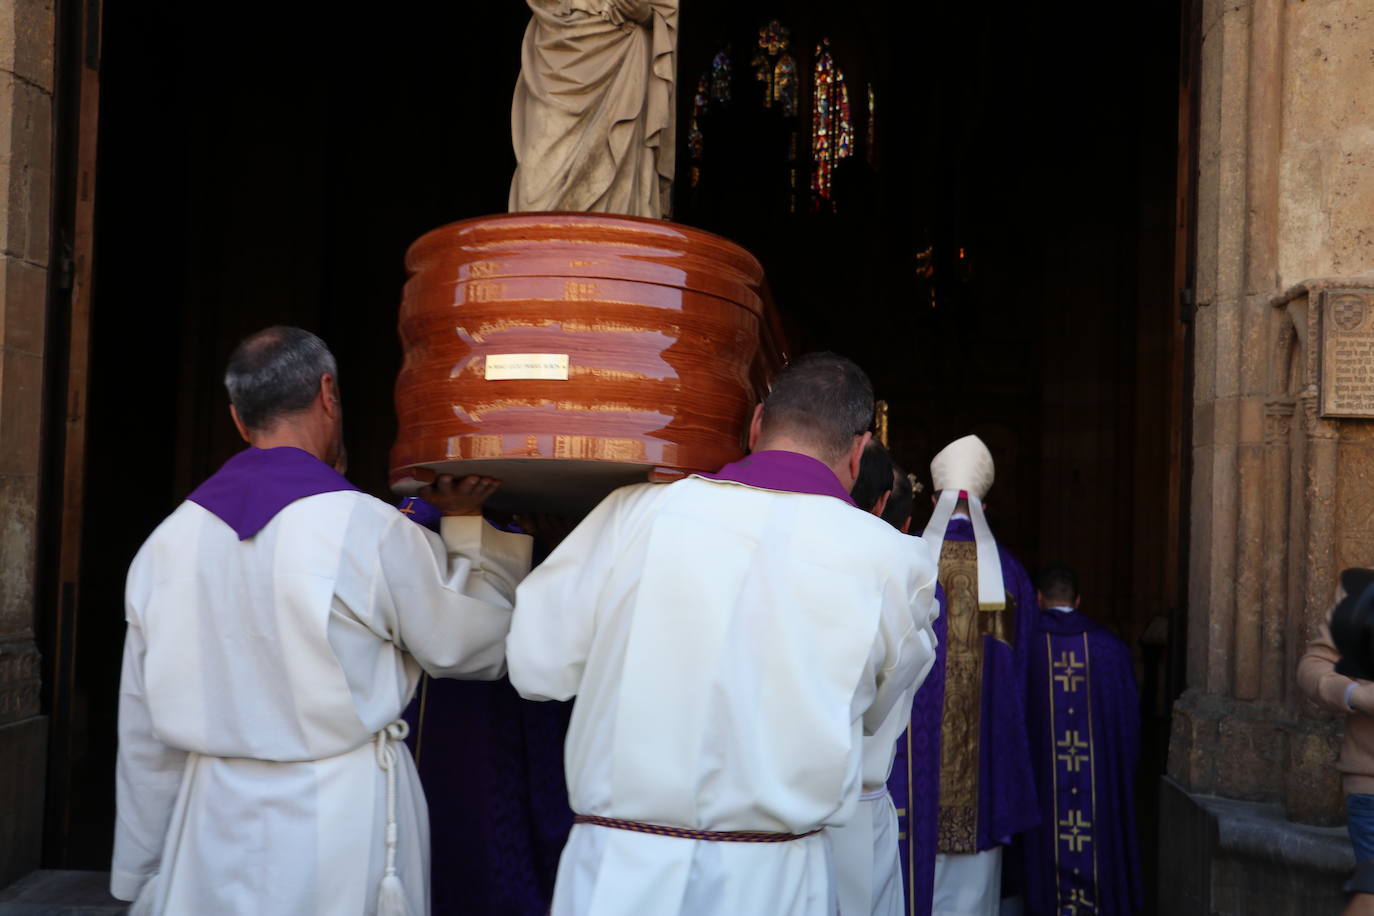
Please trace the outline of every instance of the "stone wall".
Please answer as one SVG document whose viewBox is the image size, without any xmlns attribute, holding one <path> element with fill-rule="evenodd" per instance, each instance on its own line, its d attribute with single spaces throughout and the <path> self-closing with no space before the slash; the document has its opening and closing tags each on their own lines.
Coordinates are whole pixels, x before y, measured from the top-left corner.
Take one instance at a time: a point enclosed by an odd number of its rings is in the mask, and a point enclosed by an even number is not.
<svg viewBox="0 0 1374 916">
<path fill-rule="evenodd" d="M 1187 792 L 1280 806 L 1290 822 L 1335 826 L 1343 821 L 1341 792 L 1333 764 L 1340 742 L 1340 721 L 1315 709 L 1297 689 L 1295 668 L 1306 642 L 1331 606 L 1340 567 L 1374 562 L 1374 420 L 1322 417 L 1320 357 L 1329 290 L 1368 290 L 1374 304 L 1374 101 L 1366 90 L 1374 76 L 1374 5 L 1366 0 L 1203 0 L 1199 119 L 1194 418 L 1187 691 L 1176 705 L 1168 773 Z M 1220 889 L 1236 880 L 1235 859 L 1211 864 L 1212 913 L 1234 912 Z"/>
<path fill-rule="evenodd" d="M 1349 870 L 1349 845 L 1343 829 L 1292 825 L 1278 806 L 1248 803 L 1186 793 L 1166 778 L 1160 794 L 1160 816 L 1173 827 L 1174 835 L 1161 839 L 1160 858 L 1161 886 L 1156 914 L 1263 914 L 1267 916 L 1308 916 L 1339 913 L 1341 906 L 1341 887 Z"/>
<path fill-rule="evenodd" d="M 47 738 L 39 703 L 40 659 L 34 637 L 38 497 L 45 344 L 53 133 L 53 80 L 54 12 L 52 0 L 0 0 L 0 813 L 0 887 L 37 867 L 42 834 L 42 810 Z"/>
</svg>

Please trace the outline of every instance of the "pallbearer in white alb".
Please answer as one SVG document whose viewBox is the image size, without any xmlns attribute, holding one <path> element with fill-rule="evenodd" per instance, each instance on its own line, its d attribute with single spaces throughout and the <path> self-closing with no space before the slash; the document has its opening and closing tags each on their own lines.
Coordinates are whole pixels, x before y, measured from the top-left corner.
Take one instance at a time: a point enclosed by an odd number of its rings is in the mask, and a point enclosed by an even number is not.
<svg viewBox="0 0 1374 916">
<path fill-rule="evenodd" d="M 111 889 L 138 914 L 300 914 L 420 916 L 429 912 L 429 838 L 425 802 L 399 719 L 423 668 L 435 676 L 487 679 L 501 676 L 514 587 L 529 568 L 530 538 L 496 531 L 478 514 L 495 481 L 441 479 L 423 495 L 445 512 L 439 536 L 411 523 L 391 506 L 357 491 L 340 473 L 342 418 L 333 357 L 317 337 L 295 328 L 272 328 L 248 338 L 232 356 L 226 377 L 235 422 L 250 445 L 198 488 L 147 540 L 131 565 L 126 592 L 127 630 L 120 698 L 116 830 Z"/>
<path fill-rule="evenodd" d="M 932 665 L 935 567 L 924 545 L 854 506 L 849 495 L 873 417 L 872 389 L 862 371 L 843 358 L 821 353 L 798 361 L 779 375 L 749 430 L 753 454 L 713 475 L 697 475 L 675 483 L 626 487 L 610 495 L 520 586 L 508 648 L 511 682 L 532 700 L 577 698 L 566 744 L 570 800 L 578 818 L 559 864 L 553 916 L 677 916 L 683 914 L 834 916 L 836 905 L 829 842 L 820 830 L 853 818 L 861 790 L 863 737 L 876 731 Z"/>
</svg>

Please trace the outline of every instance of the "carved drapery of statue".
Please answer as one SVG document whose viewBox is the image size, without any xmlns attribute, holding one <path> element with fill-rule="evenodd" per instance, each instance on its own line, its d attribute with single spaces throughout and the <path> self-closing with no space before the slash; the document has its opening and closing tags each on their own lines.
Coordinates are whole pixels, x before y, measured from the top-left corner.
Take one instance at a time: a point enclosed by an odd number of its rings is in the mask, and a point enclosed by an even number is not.
<svg viewBox="0 0 1374 916">
<path fill-rule="evenodd" d="M 523 40 L 521 69 L 512 110 L 512 134 L 518 164 L 512 183 L 509 205 L 511 211 L 558 210 L 613 213 L 658 218 L 669 215 L 675 156 L 675 65 L 678 0 L 528 0 L 533 15 Z"/>
</svg>

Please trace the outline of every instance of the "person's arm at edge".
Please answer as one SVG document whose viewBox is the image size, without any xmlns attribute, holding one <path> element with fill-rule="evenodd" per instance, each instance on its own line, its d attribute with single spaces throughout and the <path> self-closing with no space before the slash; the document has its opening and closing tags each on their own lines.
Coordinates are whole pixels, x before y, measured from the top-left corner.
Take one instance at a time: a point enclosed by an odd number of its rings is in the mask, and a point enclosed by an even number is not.
<svg viewBox="0 0 1374 916">
<path fill-rule="evenodd" d="M 911 538 L 912 547 L 919 555 L 908 565 L 905 583 L 888 583 L 902 587 L 902 598 L 895 602 L 898 612 L 886 602 L 879 623 L 879 638 L 884 648 L 884 659 L 877 671 L 877 691 L 872 704 L 864 715 L 864 734 L 870 736 L 879 732 L 890 713 L 908 691 L 913 694 L 929 674 L 935 663 L 937 641 L 933 627 L 938 610 L 936 595 L 938 569 L 932 560 L 925 542 L 918 538 Z"/>
<path fill-rule="evenodd" d="M 1347 688 L 1357 682 L 1352 679 L 1336 673 L 1334 667 L 1340 656 L 1331 636 L 1328 624 L 1324 621 L 1315 637 L 1308 645 L 1298 664 L 1297 673 L 1298 684 L 1303 693 L 1323 708 L 1340 713 L 1351 713 L 1351 709 L 1346 703 Z"/>
<path fill-rule="evenodd" d="M 398 514 L 390 523 L 381 541 L 375 600 L 383 633 L 408 653 L 432 676 L 487 680 L 499 678 L 505 671 L 504 641 L 508 631 L 516 586 L 529 569 L 533 542 L 529 536 L 499 531 L 478 515 L 446 516 L 440 520 L 440 539 Z"/>
</svg>

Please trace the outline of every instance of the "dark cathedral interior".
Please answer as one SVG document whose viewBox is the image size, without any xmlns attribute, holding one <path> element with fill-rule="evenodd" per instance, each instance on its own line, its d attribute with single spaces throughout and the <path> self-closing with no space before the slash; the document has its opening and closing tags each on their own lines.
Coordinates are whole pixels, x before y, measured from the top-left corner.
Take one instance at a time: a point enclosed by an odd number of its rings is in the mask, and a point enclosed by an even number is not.
<svg viewBox="0 0 1374 916">
<path fill-rule="evenodd" d="M 1029 5 L 731 0 L 683 0 L 679 36 L 675 219 L 729 236 L 759 256 L 796 350 L 837 350 L 864 365 L 889 407 L 893 455 L 927 483 L 929 458 L 948 440 L 975 432 L 991 445 L 999 470 L 989 501 L 993 530 L 1031 567 L 1066 561 L 1082 570 L 1085 610 L 1112 626 L 1137 652 L 1148 733 L 1142 785 L 1159 775 L 1183 631 L 1176 614 L 1184 541 L 1179 463 L 1188 394 L 1174 283 L 1181 28 L 1178 3 Z M 340 361 L 351 478 L 365 490 L 386 496 L 387 453 L 396 429 L 391 389 L 402 357 L 395 326 L 406 246 L 430 228 L 505 210 L 511 173 L 510 108 L 528 10 L 523 3 L 397 5 L 347 13 L 312 5 L 226 6 L 162 1 L 107 5 L 101 94 L 91 392 L 81 600 L 74 616 L 45 633 L 47 707 L 53 714 L 45 859 L 50 867 L 107 868 L 113 813 L 112 769 L 124 574 L 138 545 L 177 502 L 239 447 L 219 377 L 229 351 L 245 334 L 272 323 L 297 324 L 322 334 Z"/>
</svg>

